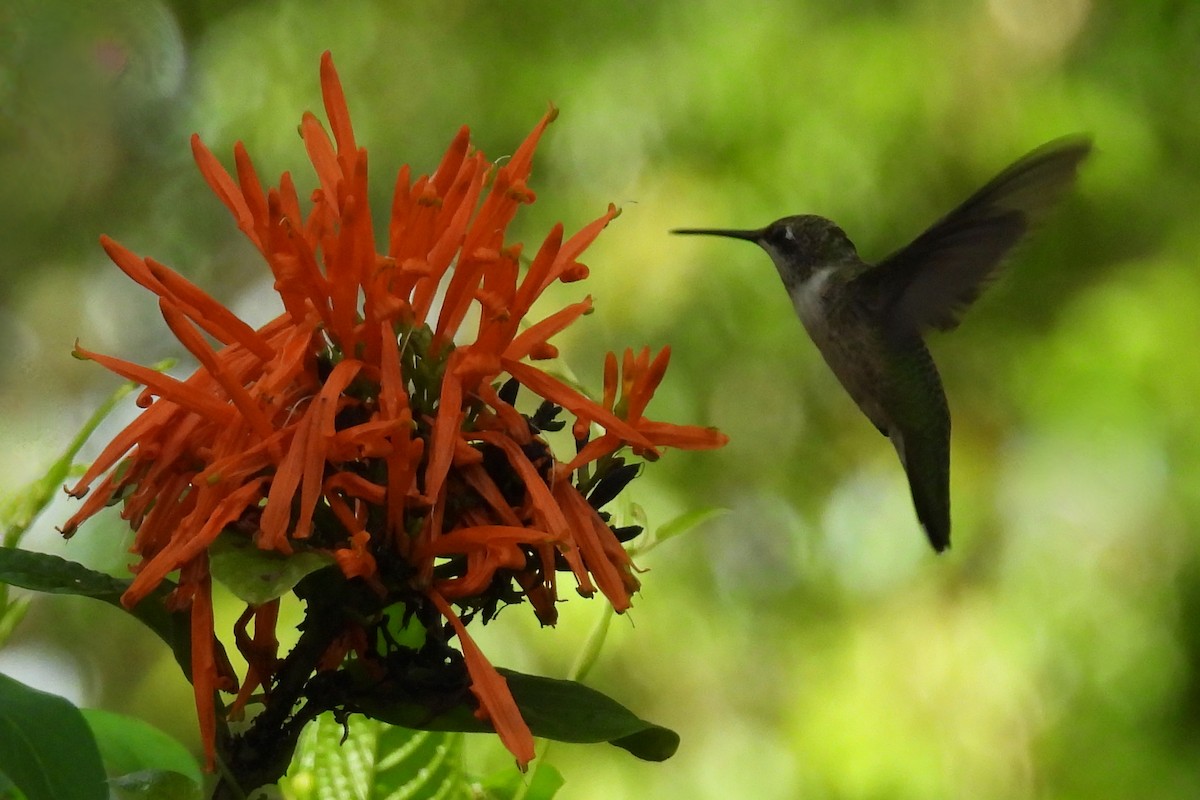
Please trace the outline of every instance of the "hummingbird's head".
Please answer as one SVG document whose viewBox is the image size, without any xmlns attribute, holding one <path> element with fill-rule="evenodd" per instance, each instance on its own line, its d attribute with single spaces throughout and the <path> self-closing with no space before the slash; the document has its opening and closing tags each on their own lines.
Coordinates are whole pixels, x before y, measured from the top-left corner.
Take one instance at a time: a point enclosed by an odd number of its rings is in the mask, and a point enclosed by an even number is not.
<svg viewBox="0 0 1200 800">
<path fill-rule="evenodd" d="M 765 250 L 771 258 L 786 286 L 790 289 L 803 283 L 818 267 L 846 262 L 856 263 L 858 259 L 856 248 L 841 228 L 828 219 L 813 215 L 798 215 L 782 218 L 761 229 L 749 230 L 727 229 L 678 229 L 671 232 L 679 234 L 723 236 L 755 242 Z"/>
</svg>

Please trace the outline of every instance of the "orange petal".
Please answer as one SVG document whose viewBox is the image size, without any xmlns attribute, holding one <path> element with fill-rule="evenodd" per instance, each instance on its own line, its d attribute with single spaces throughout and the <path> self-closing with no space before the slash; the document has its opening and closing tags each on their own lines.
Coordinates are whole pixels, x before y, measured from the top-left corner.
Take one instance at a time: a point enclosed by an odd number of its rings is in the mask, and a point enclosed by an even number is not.
<svg viewBox="0 0 1200 800">
<path fill-rule="evenodd" d="M 561 406 L 577 416 L 593 420 L 610 432 L 619 436 L 628 443 L 654 450 L 652 443 L 627 423 L 580 393 L 534 367 L 506 358 L 502 358 L 502 366 L 509 374 L 530 390 Z"/>
<path fill-rule="evenodd" d="M 256 230 L 254 217 L 241 190 L 217 159 L 202 142 L 198 134 L 192 134 L 191 143 L 194 158 L 202 175 L 214 193 L 231 212 L 239 229 L 262 251 L 262 245 Z"/>
<path fill-rule="evenodd" d="M 198 492 L 213 497 L 210 501 L 197 507 L 189 516 L 189 520 L 198 517 L 200 524 L 181 524 L 168 545 L 143 563 L 139 572 L 121 598 L 125 607 L 132 607 L 157 587 L 168 574 L 203 554 L 225 527 L 240 518 L 247 508 L 258 503 L 262 496 L 261 486 L 267 479 L 263 476 L 243 485 L 223 497 L 214 491 L 199 487 Z"/>
<path fill-rule="evenodd" d="M 589 296 L 583 300 L 569 306 L 534 324 L 516 336 L 504 351 L 504 357 L 514 360 L 521 360 L 533 352 L 535 348 L 566 328 L 581 316 L 588 313 L 592 307 L 592 300 Z"/>
<path fill-rule="evenodd" d="M 616 435 L 606 434 L 590 441 L 582 448 L 564 468 L 564 473 L 569 474 L 588 464 L 619 449 L 624 444 Z"/>
<path fill-rule="evenodd" d="M 499 488 L 481 464 L 465 465 L 457 472 L 467 485 L 477 492 L 505 525 L 516 527 L 522 526 L 520 520 L 504 498 Z"/>
<path fill-rule="evenodd" d="M 516 704 L 505 680 L 489 662 L 467 632 L 465 627 L 444 598 L 437 591 L 429 590 L 428 595 L 438 610 L 451 624 L 457 635 L 471 681 L 471 690 L 480 704 L 475 715 L 490 722 L 505 746 L 516 759 L 518 767 L 523 771 L 535 756 L 533 737 Z"/>
<path fill-rule="evenodd" d="M 334 558 L 345 577 L 349 579 L 359 577 L 369 579 L 376 575 L 377 571 L 376 561 L 367 548 L 370 538 L 370 534 L 360 529 L 351 535 L 351 547 L 336 549 L 333 553 Z"/>
<path fill-rule="evenodd" d="M 320 122 L 311 112 L 304 112 L 300 127 L 302 137 L 310 160 L 317 174 L 321 187 L 323 201 L 336 214 L 339 208 L 339 199 L 338 186 L 344 177 L 332 143 Z"/>
<path fill-rule="evenodd" d="M 467 553 L 477 550 L 502 549 L 519 544 L 532 544 L 555 541 L 550 533 L 518 525 L 479 525 L 466 528 L 459 528 L 444 534 L 423 551 L 418 554 L 420 558 Z"/>
<path fill-rule="evenodd" d="M 639 423 L 638 428 L 657 445 L 675 447 L 688 450 L 703 450 L 720 448 L 729 443 L 729 437 L 715 428 L 709 427 L 678 425 L 671 423 L 645 420 Z"/>
<path fill-rule="evenodd" d="M 159 281 L 155 278 L 147 265 L 145 260 L 106 235 L 101 235 L 100 240 L 101 245 L 111 260 L 128 276 L 140 285 L 161 296 L 166 291 Z"/>
<path fill-rule="evenodd" d="M 627 419 L 636 419 L 641 416 L 665 374 L 671 352 L 669 346 L 665 346 L 654 360 L 647 366 L 649 351 L 648 347 L 643 351 L 644 357 L 639 367 L 639 371 L 634 388 L 629 399 L 629 406 L 627 410 Z"/>
<path fill-rule="evenodd" d="M 192 574 L 189 578 L 195 588 L 190 611 L 191 677 L 207 771 L 212 772 L 215 768 L 216 716 L 215 704 L 218 678 L 218 671 L 214 649 L 214 628 L 211 592 L 211 584 L 206 561 L 202 555 L 198 569 L 189 570 Z"/>
<path fill-rule="evenodd" d="M 603 404 L 605 408 L 613 409 L 616 401 L 616 395 L 618 383 L 618 368 L 615 353 L 609 352 L 605 356 L 603 387 Z"/>
<path fill-rule="evenodd" d="M 468 152 L 470 140 L 470 132 L 468 127 L 464 125 L 459 130 L 444 155 L 432 177 L 436 191 L 439 196 L 444 197 L 448 194 L 452 185 L 454 184 Z"/>
<path fill-rule="evenodd" d="M 269 225 L 269 207 L 266 195 L 248 154 L 243 144 L 239 141 L 234 144 L 235 165 L 241 193 L 244 199 L 256 226 L 256 231 L 260 234 L 259 241 L 263 242 L 261 234 L 263 229 Z"/>
<path fill-rule="evenodd" d="M 515 178 L 523 179 L 528 176 L 532 166 L 532 158 L 538 144 L 547 126 L 558 118 L 558 109 L 551 104 L 543 117 L 518 148 L 504 168 Z"/>
<path fill-rule="evenodd" d="M 503 451 L 510 464 L 524 483 L 535 512 L 545 523 L 546 529 L 555 535 L 557 541 L 567 543 L 571 541 L 569 526 L 561 508 L 551 493 L 551 489 L 525 453 L 516 442 L 504 435 L 493 432 L 477 432 L 472 436 L 497 447 Z"/>
<path fill-rule="evenodd" d="M 325 492 L 330 493 L 340 491 L 350 496 L 362 499 L 379 506 L 385 501 L 386 491 L 384 487 L 380 486 L 357 474 L 345 471 L 339 471 L 325 480 L 323 488 Z"/>
<path fill-rule="evenodd" d="M 556 486 L 554 496 L 572 524 L 573 539 L 582 551 L 587 569 L 595 578 L 598 586 L 618 614 L 630 608 L 631 571 L 628 557 L 618 546 L 621 556 L 603 546 L 602 537 L 613 537 L 612 532 L 574 486 L 569 485 L 564 481 Z M 632 585 L 636 586 L 636 578 Z"/>
<path fill-rule="evenodd" d="M 523 415 L 513 406 L 501 399 L 495 387 L 489 383 L 481 383 L 476 390 L 477 397 L 493 409 L 495 413 L 496 425 L 484 424 L 482 416 L 476 424 L 480 428 L 489 428 L 496 427 L 504 431 L 506 435 L 523 445 L 528 444 L 532 439 L 529 423 Z"/>
<path fill-rule="evenodd" d="M 100 484 L 85 501 L 82 506 L 58 529 L 65 538 L 71 538 L 82 523 L 107 506 L 112 496 L 112 484 L 114 480 L 114 475 L 110 474 L 105 476 Z M 81 490 L 79 485 L 69 493 L 75 497 L 81 496 Z"/>
<path fill-rule="evenodd" d="M 334 419 L 339 407 L 337 400 L 358 373 L 363 364 L 353 359 L 344 359 L 334 367 L 309 409 L 308 422 L 312 426 L 305 441 L 300 489 L 300 496 L 295 526 L 291 534 L 292 538 L 300 539 L 307 538 L 311 531 L 313 513 L 320 498 L 329 441 L 335 433 Z"/>
<path fill-rule="evenodd" d="M 146 386 L 161 397 L 220 423 L 229 423 L 236 415 L 236 409 L 210 394 L 201 392 L 186 384 L 153 369 L 87 350 L 76 344 L 73 353 L 76 357 L 97 362 L 111 371 L 127 379 Z"/>
<path fill-rule="evenodd" d="M 426 494 L 433 498 L 439 495 L 453 459 L 454 451 L 454 441 L 460 434 L 463 396 L 461 383 L 456 373 L 457 363 L 462 357 L 457 349 L 449 357 L 444 373 L 437 413 L 430 436 L 429 461 L 425 472 Z"/>
<path fill-rule="evenodd" d="M 174 303 L 164 298 L 160 300 L 160 309 L 168 326 L 179 340 L 221 386 L 234 404 L 261 439 L 269 438 L 274 430 L 262 409 L 246 390 L 240 381 L 234 380 L 226 371 L 213 350 L 188 321 Z"/>
<path fill-rule="evenodd" d="M 622 213 L 615 205 L 610 204 L 606 213 L 584 227 L 568 240 L 562 247 L 555 260 L 555 265 L 550 274 L 551 280 L 557 279 L 564 271 L 572 268 L 582 254 L 594 241 L 609 223 Z"/>
<path fill-rule="evenodd" d="M 287 542 L 292 503 L 304 472 L 304 457 L 307 450 L 307 439 L 315 434 L 310 418 L 316 415 L 311 405 L 292 426 L 295 431 L 284 458 L 276 468 L 260 522 L 261 538 L 260 547 L 288 552 L 290 548 Z"/>
<path fill-rule="evenodd" d="M 146 258 L 146 265 L 155 277 L 187 314 L 215 338 L 226 344 L 237 342 L 252 352 L 262 360 L 267 362 L 275 355 L 274 350 L 255 330 L 207 293 L 176 272 L 151 258 Z"/>
<path fill-rule="evenodd" d="M 331 52 L 327 50 L 322 54 L 320 64 L 320 79 L 325 109 L 333 131 L 339 154 L 353 154 L 357 149 L 355 142 L 349 113 L 343 89 L 333 62 Z"/>
<path fill-rule="evenodd" d="M 88 487 L 94 480 L 117 464 L 123 456 L 135 447 L 143 446 L 154 439 L 165 428 L 175 415 L 186 415 L 191 413 L 170 402 L 157 404 L 140 415 L 108 443 L 77 482 L 67 493 L 73 497 L 81 497 L 88 492 Z"/>
<path fill-rule="evenodd" d="M 486 590 L 498 570 L 522 571 L 528 560 L 523 546 L 553 541 L 554 537 L 545 532 L 523 527 L 482 524 L 456 530 L 439 537 L 428 556 L 461 554 L 467 557 L 467 570 L 462 576 L 436 582 L 436 588 L 444 595 L 450 597 L 474 597 Z"/>
<path fill-rule="evenodd" d="M 557 256 L 562 244 L 564 228 L 560 221 L 552 227 L 527 271 L 514 300 L 514 313 L 524 316 L 545 288 L 553 282 L 551 271 L 557 262 Z"/>
</svg>

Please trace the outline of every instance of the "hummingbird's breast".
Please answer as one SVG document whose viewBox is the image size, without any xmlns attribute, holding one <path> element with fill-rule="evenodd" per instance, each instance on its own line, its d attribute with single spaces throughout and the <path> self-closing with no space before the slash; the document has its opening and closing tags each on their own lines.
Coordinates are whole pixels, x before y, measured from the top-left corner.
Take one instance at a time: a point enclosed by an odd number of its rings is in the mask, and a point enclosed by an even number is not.
<svg viewBox="0 0 1200 800">
<path fill-rule="evenodd" d="M 882 330 L 867 309 L 860 307 L 855 298 L 838 279 L 838 266 L 826 266 L 815 269 L 809 278 L 793 290 L 792 297 L 795 310 L 806 331 L 833 373 L 861 410 L 881 432 L 887 433 L 891 426 L 884 399 L 888 393 L 889 377 L 887 366 L 886 343 Z"/>
</svg>

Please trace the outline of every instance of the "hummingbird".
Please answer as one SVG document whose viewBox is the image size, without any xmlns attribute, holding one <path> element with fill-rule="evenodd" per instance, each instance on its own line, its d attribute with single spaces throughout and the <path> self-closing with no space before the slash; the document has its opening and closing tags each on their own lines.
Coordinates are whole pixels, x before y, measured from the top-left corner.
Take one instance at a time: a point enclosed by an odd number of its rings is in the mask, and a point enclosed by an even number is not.
<svg viewBox="0 0 1200 800">
<path fill-rule="evenodd" d="M 1043 220 L 1055 203 L 1074 183 L 1079 166 L 1092 149 L 1089 137 L 1077 135 L 1048 142 L 1016 161 L 909 243 L 874 265 L 863 260 L 843 229 L 828 219 L 813 215 L 787 216 L 759 229 L 675 229 L 674 234 L 721 236 L 755 242 L 770 255 L 803 327 L 842 386 L 874 426 L 892 442 L 907 477 L 916 515 L 932 547 L 940 553 L 950 546 L 950 415 L 941 379 L 922 335 L 930 329 L 946 331 L 957 328 L 962 314 L 996 276 L 1003 261 L 1018 242 Z"/>
</svg>

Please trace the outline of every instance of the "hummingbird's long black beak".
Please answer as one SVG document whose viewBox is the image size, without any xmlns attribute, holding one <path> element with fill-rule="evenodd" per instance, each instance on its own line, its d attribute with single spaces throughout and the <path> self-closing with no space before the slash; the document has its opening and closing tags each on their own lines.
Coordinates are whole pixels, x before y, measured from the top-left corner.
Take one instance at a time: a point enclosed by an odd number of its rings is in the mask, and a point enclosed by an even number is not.
<svg viewBox="0 0 1200 800">
<path fill-rule="evenodd" d="M 706 235 L 740 239 L 757 243 L 762 240 L 763 233 L 763 229 L 753 230 L 729 229 L 697 229 L 690 228 L 686 229 L 674 229 L 669 232 L 673 234 L 690 235 Z"/>
</svg>

